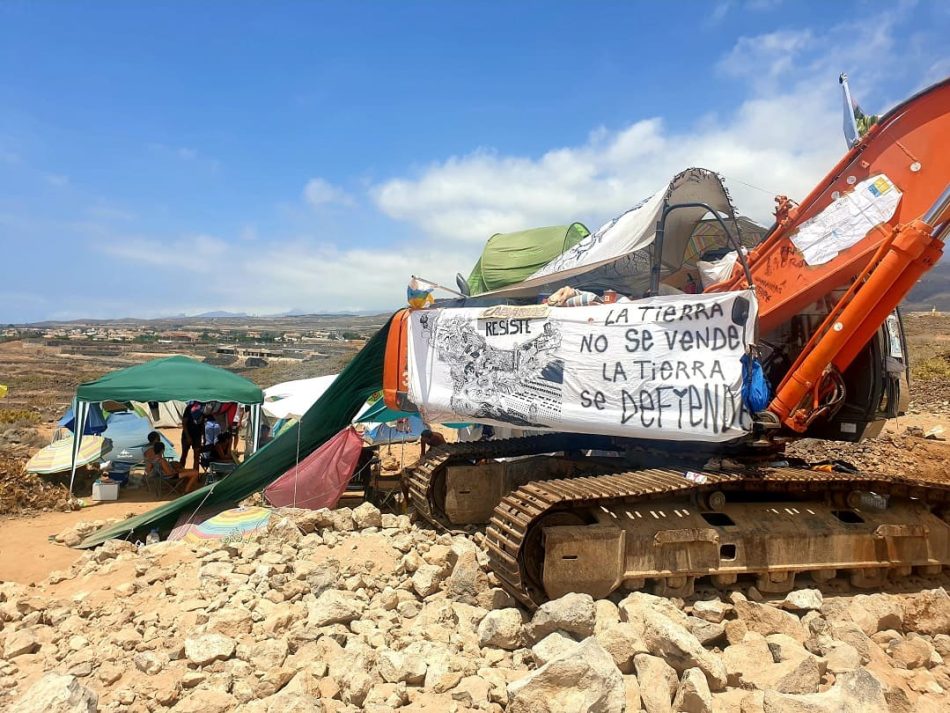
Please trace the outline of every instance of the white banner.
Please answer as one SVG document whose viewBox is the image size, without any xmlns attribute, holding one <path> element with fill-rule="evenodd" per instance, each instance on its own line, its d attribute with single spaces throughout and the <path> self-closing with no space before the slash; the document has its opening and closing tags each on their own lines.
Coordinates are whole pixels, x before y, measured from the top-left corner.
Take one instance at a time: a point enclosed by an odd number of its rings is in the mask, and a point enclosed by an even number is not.
<svg viewBox="0 0 950 713">
<path fill-rule="evenodd" d="M 409 349 L 409 396 L 429 422 L 471 421 L 490 424 L 650 439 L 726 441 L 749 433 L 752 418 L 741 403 L 742 357 L 755 338 L 757 304 L 752 290 L 729 293 L 656 297 L 627 303 L 568 308 L 540 306 L 418 310 L 411 314 Z"/>
</svg>

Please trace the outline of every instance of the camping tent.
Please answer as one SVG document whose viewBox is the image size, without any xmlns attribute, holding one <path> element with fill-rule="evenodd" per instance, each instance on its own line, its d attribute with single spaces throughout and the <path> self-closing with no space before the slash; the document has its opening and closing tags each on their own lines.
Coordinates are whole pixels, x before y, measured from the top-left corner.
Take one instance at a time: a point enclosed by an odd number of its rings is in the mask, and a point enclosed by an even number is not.
<svg viewBox="0 0 950 713">
<path fill-rule="evenodd" d="M 123 402 L 134 401 L 185 401 L 189 400 L 231 402 L 252 405 L 251 423 L 256 442 L 249 445 L 251 451 L 255 450 L 263 391 L 252 382 L 228 371 L 182 356 L 173 356 L 112 372 L 97 380 L 81 384 L 77 390 L 73 405 L 74 412 L 78 415 L 79 427 L 75 430 L 79 435 L 74 442 L 74 454 L 80 448 L 84 426 L 91 404 L 111 400 Z M 71 471 L 70 493 L 75 476 L 76 466 L 74 461 Z"/>
<path fill-rule="evenodd" d="M 83 435 L 100 435 L 106 430 L 107 426 L 106 418 L 98 404 L 92 404 L 87 413 L 83 430 Z M 70 406 L 62 418 L 58 421 L 58 426 L 73 431 L 75 430 L 75 417 L 74 408 Z"/>
<path fill-rule="evenodd" d="M 263 410 L 267 415 L 277 419 L 298 418 L 308 411 L 311 406 L 320 398 L 333 382 L 337 375 L 330 375 L 279 383 L 264 390 L 264 399 Z"/>
<path fill-rule="evenodd" d="M 270 504 L 279 507 L 292 507 L 312 509 L 335 506 L 351 478 L 359 460 L 363 445 L 361 437 L 351 425 L 342 431 L 285 472 L 264 490 L 264 496 Z"/>
<path fill-rule="evenodd" d="M 470 292 L 472 296 L 520 282 L 589 235 L 589 230 L 579 222 L 568 225 L 545 227 L 504 234 L 495 234 L 487 241 L 482 253 L 468 279 Z"/>
<path fill-rule="evenodd" d="M 723 220 L 731 236 L 742 242 L 743 238 L 731 199 L 718 174 L 705 169 L 691 168 L 675 176 L 667 186 L 581 240 L 519 283 L 496 289 L 490 294 L 496 298 L 530 297 L 541 292 L 552 292 L 564 285 L 591 290 L 613 289 L 626 295 L 638 297 L 652 290 L 653 268 L 658 267 L 660 280 L 680 271 L 686 262 L 694 233 L 708 216 Z M 661 238 L 657 228 L 666 211 L 677 204 L 685 206 L 668 212 Z"/>
<path fill-rule="evenodd" d="M 147 437 L 152 428 L 148 420 L 133 412 L 125 411 L 110 414 L 106 422 L 106 430 L 101 434 L 112 442 L 112 448 L 103 455 L 103 460 L 108 460 L 133 464 L 142 462 L 144 458 L 143 450 L 148 446 Z M 172 443 L 161 433 L 160 437 L 166 448 L 165 455 L 170 460 L 178 459 L 178 455 Z"/>
<path fill-rule="evenodd" d="M 182 419 L 186 405 L 186 401 L 176 400 L 160 402 L 153 401 L 149 402 L 131 401 L 133 409 L 141 416 L 148 419 L 153 428 L 174 427 L 181 427 Z"/>
<path fill-rule="evenodd" d="M 266 445 L 237 467 L 227 478 L 184 495 L 153 510 L 91 534 L 80 546 L 91 547 L 111 538 L 123 536 L 134 530 L 144 534 L 151 528 L 171 529 L 182 512 L 196 510 L 200 507 L 236 502 L 260 490 L 303 459 L 349 424 L 371 396 L 381 389 L 386 342 L 391 320 L 373 336 L 299 422 Z"/>
<path fill-rule="evenodd" d="M 411 442 L 419 439 L 425 427 L 421 417 L 417 414 L 410 414 L 392 423 L 382 423 L 367 433 L 365 437 L 373 445 Z"/>
</svg>

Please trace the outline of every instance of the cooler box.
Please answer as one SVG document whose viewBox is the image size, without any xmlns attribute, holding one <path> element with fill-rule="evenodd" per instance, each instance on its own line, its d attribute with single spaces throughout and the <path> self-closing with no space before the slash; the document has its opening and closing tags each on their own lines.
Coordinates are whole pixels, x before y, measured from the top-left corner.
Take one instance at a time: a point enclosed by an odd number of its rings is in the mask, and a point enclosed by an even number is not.
<svg viewBox="0 0 950 713">
<path fill-rule="evenodd" d="M 117 500 L 119 487 L 118 483 L 108 483 L 97 480 L 93 484 L 91 500 L 96 501 L 108 501 Z"/>
</svg>

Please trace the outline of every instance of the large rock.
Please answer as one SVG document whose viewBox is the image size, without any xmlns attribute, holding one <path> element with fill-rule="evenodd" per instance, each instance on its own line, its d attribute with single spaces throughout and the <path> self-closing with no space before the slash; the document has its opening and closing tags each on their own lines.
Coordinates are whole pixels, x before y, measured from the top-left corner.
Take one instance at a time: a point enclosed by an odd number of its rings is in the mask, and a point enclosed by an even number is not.
<svg viewBox="0 0 950 713">
<path fill-rule="evenodd" d="M 3 652 L 3 658 L 8 660 L 18 656 L 35 653 L 40 648 L 40 644 L 36 636 L 32 630 L 28 629 L 21 629 L 12 632 L 7 635 L 4 641 Z"/>
<path fill-rule="evenodd" d="M 625 705 L 625 690 L 623 677 L 610 656 L 592 637 L 526 676 L 509 684 L 507 688 L 509 700 L 507 713 L 623 713 Z"/>
<path fill-rule="evenodd" d="M 602 631 L 619 622 L 620 620 L 620 613 L 616 604 L 606 599 L 600 599 L 595 601 L 595 633 Z"/>
<path fill-rule="evenodd" d="M 224 660 L 229 659 L 235 654 L 236 642 L 231 638 L 221 634 L 213 633 L 185 639 L 184 649 L 186 657 L 195 664 L 202 666 L 217 660 Z"/>
<path fill-rule="evenodd" d="M 360 617 L 366 604 L 349 592 L 332 589 L 323 592 L 311 606 L 309 610 L 308 619 L 309 625 L 317 627 L 340 623 L 348 623 Z"/>
<path fill-rule="evenodd" d="M 694 602 L 692 606 L 692 616 L 717 624 L 722 622 L 732 607 L 718 599 L 710 600 L 702 600 Z"/>
<path fill-rule="evenodd" d="M 880 593 L 868 595 L 859 594 L 855 596 L 847 606 L 846 612 L 852 621 L 859 626 L 866 635 L 870 636 L 880 631 L 891 629 L 902 631 L 902 617 L 903 613 L 900 601 L 896 596 Z"/>
<path fill-rule="evenodd" d="M 352 511 L 352 517 L 354 524 L 357 529 L 363 529 L 371 527 L 381 528 L 382 524 L 382 515 L 379 509 L 373 503 L 365 502 Z"/>
<path fill-rule="evenodd" d="M 650 649 L 646 645 L 641 635 L 641 629 L 635 625 L 628 622 L 618 622 L 595 635 L 598 641 L 611 656 L 622 673 L 628 674 L 634 671 L 634 657 L 640 653 L 650 653 Z"/>
<path fill-rule="evenodd" d="M 907 638 L 893 640 L 887 647 L 886 651 L 897 667 L 905 669 L 912 669 L 929 666 L 934 650 L 933 646 L 920 636 L 909 635 Z"/>
<path fill-rule="evenodd" d="M 687 617 L 686 625 L 687 629 L 697 638 L 704 647 L 710 647 L 722 643 L 725 638 L 725 627 L 723 623 L 716 623 L 701 619 L 694 616 Z"/>
<path fill-rule="evenodd" d="M 713 701 L 705 676 L 698 668 L 691 668 L 684 672 L 678 689 L 673 701 L 672 705 L 674 713 L 712 713 Z"/>
<path fill-rule="evenodd" d="M 794 611 L 813 611 L 821 609 L 823 602 L 823 597 L 821 592 L 816 589 L 799 589 L 789 593 L 781 604 L 782 608 Z"/>
<path fill-rule="evenodd" d="M 642 621 L 643 614 L 648 611 L 656 611 L 685 626 L 686 615 L 673 601 L 665 597 L 661 597 L 638 591 L 630 594 L 618 604 L 621 621 L 631 622 L 636 624 Z"/>
<path fill-rule="evenodd" d="M 456 601 L 471 605 L 479 605 L 479 595 L 488 590 L 488 578 L 478 562 L 477 552 L 472 551 L 466 551 L 461 553 L 450 575 L 445 582 L 445 590 L 448 597 Z"/>
<path fill-rule="evenodd" d="M 880 682 L 865 669 L 838 677 L 834 686 L 826 692 L 803 695 L 784 694 L 771 690 L 765 691 L 763 702 L 763 713 L 888 713 L 889 708 Z"/>
<path fill-rule="evenodd" d="M 530 648 L 536 663 L 540 666 L 561 655 L 578 645 L 577 641 L 561 631 L 557 631 L 550 634 Z"/>
<path fill-rule="evenodd" d="M 46 674 L 30 687 L 8 710 L 12 713 L 95 713 L 98 709 L 98 697 L 96 693 L 82 685 L 75 676 L 51 672 Z"/>
<path fill-rule="evenodd" d="M 443 580 L 445 570 L 442 566 L 434 564 L 423 564 L 417 568 L 412 577 L 411 581 L 413 589 L 420 597 L 424 598 L 438 591 Z"/>
<path fill-rule="evenodd" d="M 480 622 L 477 631 L 480 647 L 492 647 L 510 650 L 518 649 L 524 642 L 523 626 L 524 620 L 522 612 L 516 608 L 489 611 Z"/>
<path fill-rule="evenodd" d="M 529 626 L 529 633 L 532 640 L 537 641 L 556 631 L 563 631 L 574 635 L 580 638 L 590 637 L 594 632 L 596 620 L 596 611 L 593 598 L 589 594 L 569 593 L 557 599 L 546 602 L 535 612 Z"/>
<path fill-rule="evenodd" d="M 696 637 L 691 634 L 685 627 L 659 612 L 648 610 L 642 612 L 643 628 L 643 640 L 649 651 L 659 654 L 675 669 L 679 672 L 695 667 L 703 671 L 707 679 L 710 689 L 716 691 L 724 690 L 726 683 L 726 670 L 722 662 L 718 657 L 704 649 Z"/>
<path fill-rule="evenodd" d="M 950 634 L 950 595 L 942 588 L 931 590 L 925 590 L 903 598 L 903 624 L 905 630 L 927 635 L 934 636 L 941 634 Z"/>
<path fill-rule="evenodd" d="M 229 607 L 216 612 L 210 619 L 207 626 L 207 632 L 220 633 L 235 638 L 251 632 L 253 621 L 250 611 L 244 608 Z"/>
<path fill-rule="evenodd" d="M 426 675 L 427 667 L 424 659 L 417 654 L 401 651 L 384 650 L 378 655 L 377 669 L 384 681 L 392 683 L 406 682 L 411 685 L 419 685 L 423 683 Z"/>
<path fill-rule="evenodd" d="M 649 713 L 672 713 L 672 700 L 676 692 L 678 683 L 677 675 L 674 669 L 661 658 L 647 654 L 639 654 L 634 657 L 634 664 L 639 685 L 639 691 L 643 708 Z"/>
<path fill-rule="evenodd" d="M 752 631 L 765 636 L 778 633 L 788 635 L 803 643 L 806 639 L 805 631 L 798 618 L 790 613 L 766 604 L 761 604 L 745 600 L 737 599 L 734 604 L 738 619 L 744 624 L 748 631 Z"/>
</svg>

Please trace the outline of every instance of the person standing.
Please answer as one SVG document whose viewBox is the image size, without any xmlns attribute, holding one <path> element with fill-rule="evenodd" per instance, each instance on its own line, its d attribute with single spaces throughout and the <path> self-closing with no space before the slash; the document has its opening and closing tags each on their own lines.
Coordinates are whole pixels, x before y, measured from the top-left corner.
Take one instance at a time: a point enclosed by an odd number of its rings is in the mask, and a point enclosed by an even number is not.
<svg viewBox="0 0 950 713">
<path fill-rule="evenodd" d="M 182 452 L 179 462 L 181 468 L 185 467 L 189 449 L 194 450 L 194 470 L 198 468 L 203 439 L 204 405 L 200 402 L 192 401 L 187 404 L 182 416 Z"/>
</svg>

